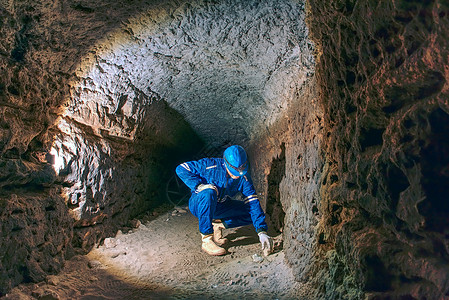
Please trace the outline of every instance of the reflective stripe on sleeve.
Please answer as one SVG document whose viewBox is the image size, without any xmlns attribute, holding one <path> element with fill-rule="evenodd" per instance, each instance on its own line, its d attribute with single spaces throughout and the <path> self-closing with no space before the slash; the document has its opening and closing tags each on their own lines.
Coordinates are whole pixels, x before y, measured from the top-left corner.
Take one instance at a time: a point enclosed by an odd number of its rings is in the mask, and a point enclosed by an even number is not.
<svg viewBox="0 0 449 300">
<path fill-rule="evenodd" d="M 245 204 L 250 202 L 253 201 L 258 200 L 258 199 L 257 195 L 251 195 L 247 197 L 244 199 L 244 202 Z"/>
<path fill-rule="evenodd" d="M 206 169 L 209 169 L 217 167 L 217 165 L 213 165 L 213 166 L 206 167 Z"/>
</svg>

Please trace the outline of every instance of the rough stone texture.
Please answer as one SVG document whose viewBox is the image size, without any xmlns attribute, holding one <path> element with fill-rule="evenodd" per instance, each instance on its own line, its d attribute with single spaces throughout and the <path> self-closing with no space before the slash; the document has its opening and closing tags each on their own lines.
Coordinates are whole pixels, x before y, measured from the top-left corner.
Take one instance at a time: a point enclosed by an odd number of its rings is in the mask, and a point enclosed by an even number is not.
<svg viewBox="0 0 449 300">
<path fill-rule="evenodd" d="M 31 192 L 28 187 L 16 194 L 0 195 L 0 217 L 2 224 L 0 228 L 0 246 L 2 250 L 0 256 L 0 294 L 6 293 L 12 287 L 21 282 L 36 282 L 44 280 L 48 274 L 55 274 L 61 270 L 64 260 L 70 253 L 70 245 L 73 234 L 73 222 L 68 214 L 60 195 L 53 189 L 45 188 L 45 191 L 35 190 Z"/>
<path fill-rule="evenodd" d="M 128 20 L 122 27 L 93 48 L 83 59 L 72 86 L 72 101 L 69 107 L 69 115 L 80 122 L 98 126 L 114 135 L 132 135 L 133 125 L 139 123 L 138 118 L 132 117 L 144 102 L 154 98 L 163 98 L 173 108 L 182 114 L 200 136 L 208 143 L 218 146 L 230 141 L 245 144 L 260 130 L 274 123 L 287 106 L 292 88 L 302 83 L 313 68 L 314 59 L 310 54 L 312 46 L 307 37 L 305 22 L 304 4 L 293 1 L 240 1 L 229 0 L 216 2 L 196 1 L 192 3 L 179 3 L 170 1 L 156 9 L 150 9 Z M 116 133 L 116 125 L 129 132 Z"/>
<path fill-rule="evenodd" d="M 68 237 L 75 251 L 86 251 L 103 238 L 114 234 L 129 218 L 161 202 L 164 183 L 172 174 L 175 164 L 194 155 L 203 144 L 179 115 L 184 117 L 208 145 L 219 146 L 232 142 L 247 145 L 252 138 L 266 134 L 269 127 L 285 114 L 294 92 L 300 89 L 313 71 L 312 43 L 306 38 L 304 3 L 295 1 L 131 1 L 119 3 L 112 1 L 60 1 L 20 2 L 7 0 L 1 2 L 0 81 L 0 149 L 3 168 L 0 186 L 5 189 L 5 200 L 28 190 L 36 190 L 34 205 L 44 208 L 46 196 L 42 189 L 62 190 L 60 198 L 55 191 L 54 198 L 57 214 L 71 216 L 72 222 L 65 223 L 68 235 L 63 231 L 54 240 Z M 16 268 L 20 274 L 11 281 L 2 277 L 3 292 L 21 280 L 40 280 L 26 275 L 34 269 L 27 265 L 21 269 L 18 263 L 8 265 L 7 273 Z M 43 250 L 37 264 L 45 272 L 51 272 L 44 266 L 54 253 Z M 8 223 L 8 211 L 2 211 L 2 222 Z M 49 223 L 43 223 L 42 232 L 52 231 Z M 31 238 L 27 225 L 24 231 L 26 241 Z M 33 257 L 32 249 L 28 248 L 27 256 Z M 71 248 L 65 243 L 62 252 Z M 6 228 L 2 236 L 9 236 Z M 26 213 L 17 216 L 28 218 Z M 49 168 L 52 164 L 56 173 Z"/>
<path fill-rule="evenodd" d="M 54 154 L 59 176 L 64 179 L 66 203 L 75 222 L 75 228 L 73 246 L 87 251 L 104 237 L 114 235 L 118 228 L 126 224 L 130 218 L 164 203 L 165 199 L 165 183 L 172 175 L 176 159 L 182 159 L 180 152 L 184 156 L 195 152 L 202 143 L 194 134 L 186 123 L 161 100 L 146 108 L 146 113 L 132 140 L 110 136 L 104 133 L 100 136 L 95 134 L 96 128 L 84 125 L 66 117 L 67 122 L 60 121 L 59 126 L 61 132 L 57 135 L 52 150 Z"/>
<path fill-rule="evenodd" d="M 302 86 L 311 70 L 313 60 L 311 44 L 305 37 L 307 33 L 304 21 L 304 5 L 280 1 L 275 3 L 254 1 L 224 1 L 219 3 L 199 2 L 194 4 L 167 3 L 131 18 L 119 29 L 94 46 L 82 60 L 70 84 L 70 99 L 63 114 L 64 119 L 58 124 L 61 133 L 52 149 L 57 163 L 62 160 L 61 171 L 68 174 L 65 180 L 73 186 L 66 190 L 77 225 L 86 226 L 103 222 L 104 217 L 119 214 L 137 197 L 122 194 L 127 183 L 121 183 L 120 178 L 128 177 L 139 184 L 140 178 L 156 177 L 154 173 L 134 175 L 139 165 L 127 162 L 123 166 L 129 171 L 121 171 L 120 158 L 129 154 L 136 145 L 119 150 L 119 155 L 111 154 L 110 139 L 120 140 L 125 144 L 136 140 L 136 135 L 143 127 L 148 129 L 141 137 L 147 140 L 145 152 L 150 153 L 151 140 L 160 145 L 187 145 L 193 141 L 183 141 L 167 116 L 163 125 L 151 109 L 162 99 L 184 116 L 207 144 L 244 143 L 275 121 L 285 109 L 294 89 Z M 140 163 L 144 170 L 167 169 L 166 165 L 147 166 L 152 161 Z M 92 245 L 91 238 L 83 233 L 78 239 L 80 244 Z M 136 187 L 140 193 L 149 194 L 145 189 Z M 161 161 L 161 153 L 151 153 Z M 124 177 L 113 175 L 112 168 Z M 113 203 L 117 209 L 106 209 Z M 275 4 L 276 14 L 270 13 Z M 157 191 L 159 187 L 153 184 L 152 189 Z M 148 130 L 158 125 L 157 131 Z M 123 200 L 114 199 L 119 194 Z"/>
<path fill-rule="evenodd" d="M 236 142 L 248 147 L 254 179 L 276 230 L 283 232 L 286 257 L 298 280 L 315 282 L 316 298 L 417 298 L 438 299 L 449 296 L 448 187 L 448 59 L 447 46 L 449 6 L 443 1 L 356 0 L 336 1 L 310 0 L 309 23 L 318 51 L 318 69 L 314 77 L 313 45 L 308 38 L 303 2 L 286 0 L 266 1 L 110 1 L 21 1 L 5 0 L 0 2 L 0 128 L 1 246 L 6 252 L 1 259 L 0 294 L 22 281 L 38 281 L 61 268 L 64 256 L 74 251 L 86 251 L 132 217 L 161 201 L 161 188 L 176 164 L 201 148 L 201 143 L 182 116 L 208 145 L 218 146 Z M 17 248 L 17 259 L 10 253 Z"/>
<path fill-rule="evenodd" d="M 398 298 L 405 299 L 442 299 L 449 295 L 449 228 L 447 192 L 449 188 L 448 161 L 449 154 L 448 125 L 449 118 L 448 85 L 448 4 L 444 1 L 312 1 L 310 3 L 310 28 L 319 50 L 317 74 L 325 116 L 325 147 L 326 159 L 323 177 L 320 230 L 320 246 L 317 250 L 327 261 L 322 263 L 317 277 L 320 287 L 317 297 L 327 298 L 361 299 L 363 292 L 368 299 Z"/>
<path fill-rule="evenodd" d="M 321 177 L 323 169 L 323 153 L 321 147 L 323 136 L 323 113 L 316 90 L 316 81 L 314 75 L 307 80 L 305 85 L 296 88 L 290 100 L 287 112 L 274 126 L 270 127 L 270 132 L 255 139 L 250 148 L 250 157 L 252 157 L 252 170 L 255 184 L 262 199 L 267 199 L 266 210 L 270 215 L 271 221 L 276 229 L 280 228 L 283 233 L 284 245 L 287 261 L 292 268 L 296 279 L 300 281 L 308 281 L 315 268 L 315 251 L 318 241 L 317 237 L 319 233 L 316 228 L 320 217 L 319 213 Z M 270 206 L 274 206 L 280 213 L 271 212 Z M 277 185 L 277 188 L 273 188 L 273 184 Z"/>
<path fill-rule="evenodd" d="M 42 279 L 45 273 L 53 273 L 60 269 L 63 263 L 62 257 L 74 246 L 76 251 L 85 252 L 106 236 L 112 235 L 132 217 L 165 201 L 165 180 L 169 177 L 177 161 L 198 151 L 202 143 L 178 113 L 169 108 L 161 98 L 146 98 L 130 85 L 120 92 L 121 100 L 138 98 L 139 107 L 129 112 L 127 103 L 121 103 L 111 112 L 113 116 L 106 128 L 90 121 L 102 118 L 87 114 L 84 121 L 67 115 L 69 104 L 77 100 L 72 82 L 77 81 L 77 68 L 92 46 L 127 19 L 141 11 L 157 8 L 161 4 L 155 1 L 136 4 L 132 1 L 124 5 L 106 1 L 91 3 L 65 1 L 57 2 L 30 2 L 2 1 L 0 7 L 0 30 L 2 38 L 0 42 L 0 66 L 1 70 L 0 89 L 0 154 L 1 221 L 3 225 L 1 236 L 2 249 L 12 249 L 18 245 L 20 252 L 16 259 L 11 256 L 12 250 L 1 258 L 0 295 L 22 281 L 37 281 Z M 24 213 L 11 213 L 8 204 L 17 197 Z M 57 251 L 41 243 L 41 235 L 45 235 L 45 243 L 54 243 Z M 32 201 L 20 200 L 32 191 Z M 60 223 L 53 221 L 53 215 L 60 216 Z M 59 171 L 56 175 L 51 164 Z M 49 197 L 47 189 L 53 191 Z M 45 209 L 52 206 L 55 211 Z"/>
</svg>

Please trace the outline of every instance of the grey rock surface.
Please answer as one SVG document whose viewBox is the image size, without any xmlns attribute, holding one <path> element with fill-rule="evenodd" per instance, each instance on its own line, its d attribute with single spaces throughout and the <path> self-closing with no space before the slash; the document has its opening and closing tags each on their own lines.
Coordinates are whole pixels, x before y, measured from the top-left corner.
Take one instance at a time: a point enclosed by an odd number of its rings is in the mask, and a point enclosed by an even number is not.
<svg viewBox="0 0 449 300">
<path fill-rule="evenodd" d="M 448 134 L 448 7 L 445 1 L 317 1 L 269 0 L 127 1 L 5 1 L 0 2 L 0 200 L 1 242 L 0 295 L 22 281 L 39 281 L 61 269 L 65 256 L 86 252 L 105 237 L 112 236 L 138 214 L 164 203 L 165 189 L 177 163 L 204 154 L 201 150 L 238 143 L 248 148 L 254 181 L 273 225 L 270 230 L 283 233 L 285 256 L 296 277 L 315 289 L 316 298 L 444 298 L 449 294 L 448 244 Z M 310 41 L 306 22 L 307 18 L 315 44 Z M 53 297 L 43 291 L 35 296 Z"/>
<path fill-rule="evenodd" d="M 0 84 L 0 150 L 2 155 L 0 181 L 6 199 L 24 190 L 37 189 L 36 199 L 45 198 L 39 189 L 50 188 L 61 192 L 60 203 L 55 206 L 59 213 L 70 217 L 72 221 L 68 227 L 71 245 L 64 244 L 61 254 L 74 247 L 75 252 L 86 252 L 104 237 L 111 236 L 132 217 L 163 202 L 166 183 L 176 164 L 199 153 L 204 143 L 210 147 L 219 147 L 231 142 L 249 145 L 250 140 L 267 133 L 269 127 L 282 117 L 294 92 L 302 87 L 313 71 L 313 45 L 307 38 L 304 3 L 295 1 L 154 1 L 117 3 L 109 0 L 91 2 L 70 0 L 58 2 L 2 2 L 0 31 L 4 38 L 0 42 L 2 78 Z M 3 286 L 7 289 L 25 278 L 33 267 L 16 262 L 7 268 L 20 270 L 20 274 Z M 52 255 L 50 251 L 44 251 L 36 267 Z M 42 232 L 54 230 L 44 227 Z M 4 236 L 11 234 L 5 229 Z"/>
<path fill-rule="evenodd" d="M 207 145 L 220 146 L 230 142 L 245 144 L 266 132 L 269 127 L 285 114 L 292 95 L 303 87 L 304 83 L 313 72 L 312 43 L 307 38 L 304 4 L 281 1 L 227 1 L 212 3 L 200 1 L 194 4 L 170 2 L 129 19 L 125 24 L 92 47 L 91 51 L 83 59 L 70 84 L 70 99 L 59 125 L 60 133 L 52 149 L 57 161 L 62 162 L 61 170 L 70 169 L 65 180 L 74 184 L 65 190 L 73 206 L 72 212 L 81 225 L 103 222 L 105 216 L 120 213 L 124 207 L 136 201 L 133 195 L 120 197 L 126 201 L 113 200 L 107 194 L 120 195 L 126 187 L 112 178 L 119 178 L 112 173 L 120 173 L 118 158 L 114 159 L 114 151 L 131 152 L 140 132 L 143 138 L 150 139 L 153 123 L 164 127 L 172 142 L 182 145 L 182 141 L 173 139 L 174 132 L 168 130 L 169 118 L 162 119 L 153 113 L 158 102 L 163 101 L 185 118 Z M 128 145 L 127 150 L 114 149 L 109 145 L 112 139 L 117 139 Z M 138 167 L 134 166 L 125 172 L 137 186 L 141 182 L 132 175 Z M 157 128 L 156 133 L 157 143 L 164 143 L 162 135 L 157 132 L 162 130 Z M 144 169 L 165 168 L 152 165 Z M 67 145 L 72 145 L 74 149 L 67 151 Z M 84 138 L 87 132 L 91 135 L 90 139 Z M 114 203 L 115 210 L 108 204 Z M 144 192 L 146 188 L 136 188 Z"/>
<path fill-rule="evenodd" d="M 321 196 L 320 192 L 321 184 L 320 178 L 324 169 L 324 153 L 322 148 L 324 119 L 317 92 L 316 78 L 311 76 L 304 86 L 296 90 L 289 102 L 286 114 L 265 134 L 252 141 L 250 149 L 250 155 L 253 159 L 252 169 L 254 182 L 262 199 L 264 199 L 264 207 L 268 214 L 272 225 L 272 235 L 282 232 L 287 262 L 291 267 L 297 280 L 306 282 L 315 271 L 318 241 L 317 237 L 319 233 L 317 229 L 322 217 L 318 208 L 321 204 Z"/>
<path fill-rule="evenodd" d="M 285 110 L 292 91 L 296 86 L 300 86 L 313 71 L 314 59 L 312 54 L 313 46 L 309 39 L 305 19 L 304 4 L 293 1 L 229 1 L 216 2 L 198 1 L 194 3 L 177 4 L 169 1 L 158 9 L 151 10 L 129 19 L 120 29 L 120 34 L 110 35 L 93 47 L 90 55 L 86 56 L 76 74 L 76 79 L 71 85 L 71 97 L 66 115 L 97 130 L 104 130 L 115 136 L 133 138 L 133 132 L 140 123 L 142 109 L 153 100 L 164 99 L 170 106 L 183 115 L 197 133 L 208 143 L 219 145 L 229 141 L 245 144 L 262 129 L 273 124 Z"/>
</svg>

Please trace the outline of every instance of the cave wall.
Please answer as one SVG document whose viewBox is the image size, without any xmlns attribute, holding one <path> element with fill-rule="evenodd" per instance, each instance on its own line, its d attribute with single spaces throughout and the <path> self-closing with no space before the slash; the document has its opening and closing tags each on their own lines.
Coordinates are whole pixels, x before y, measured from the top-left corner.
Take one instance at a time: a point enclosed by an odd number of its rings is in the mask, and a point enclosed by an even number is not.
<svg viewBox="0 0 449 300">
<path fill-rule="evenodd" d="M 449 119 L 448 84 L 448 3 L 443 1 L 318 1 L 310 0 L 309 27 L 319 52 L 316 73 L 325 120 L 324 141 L 325 161 L 321 194 L 318 254 L 324 259 L 317 277 L 318 294 L 323 298 L 359 299 L 364 295 L 370 299 L 398 298 L 417 299 L 442 299 L 449 295 L 449 233 L 447 192 L 449 188 L 448 163 L 448 124 Z"/>
<path fill-rule="evenodd" d="M 124 120 L 145 99 L 138 99 L 134 96 L 122 97 L 130 93 L 137 94 L 150 99 L 154 97 L 164 99 L 174 109 L 184 116 L 195 131 L 208 145 L 219 146 L 231 142 L 244 145 L 261 131 L 275 122 L 286 109 L 291 90 L 297 85 L 301 85 L 314 63 L 313 57 L 308 54 L 313 46 L 307 36 L 303 1 L 278 0 L 274 1 L 238 1 L 234 0 L 208 1 L 167 1 L 156 9 L 145 10 L 124 22 L 122 26 L 104 37 L 84 56 L 71 85 L 72 102 L 69 107 L 70 117 L 85 123 L 87 114 L 100 116 L 99 120 L 88 121 L 89 125 L 95 122 L 111 134 L 116 134 L 108 114 L 115 114 L 117 107 L 123 107 Z"/>
<path fill-rule="evenodd" d="M 316 264 L 315 250 L 317 246 L 317 226 L 321 217 L 318 210 L 321 200 L 320 190 L 321 180 L 324 164 L 324 154 L 321 146 L 323 139 L 323 111 L 318 98 L 316 77 L 311 73 L 306 80 L 306 84 L 298 87 L 292 93 L 286 114 L 270 127 L 268 132 L 254 139 L 249 149 L 252 176 L 263 206 L 270 219 L 270 235 L 277 235 L 282 233 L 283 246 L 287 262 L 292 269 L 295 277 L 298 281 L 307 282 L 314 273 Z M 308 54 L 313 56 L 313 51 Z"/>
<path fill-rule="evenodd" d="M 45 280 L 48 274 L 54 274 L 60 271 L 66 258 L 70 255 L 71 243 L 73 236 L 73 221 L 68 214 L 66 207 L 58 189 L 47 188 L 36 190 L 27 186 L 23 186 L 23 190 L 5 196 L 2 191 L 0 198 L 0 216 L 1 220 L 0 243 L 1 252 L 0 257 L 0 295 L 4 294 L 11 288 L 22 282 L 37 282 Z"/>
<path fill-rule="evenodd" d="M 309 1 L 308 21 L 317 52 L 317 69 L 315 74 L 314 46 L 304 23 L 304 2 L 298 1 L 129 1 L 119 3 L 108 1 L 66 1 L 54 2 L 3 1 L 0 10 L 0 73 L 0 188 L 1 248 L 7 249 L 1 259 L 0 294 L 22 281 L 38 281 L 60 269 L 66 256 L 87 250 L 139 212 L 150 208 L 159 200 L 161 188 L 175 163 L 194 156 L 202 146 L 236 142 L 248 147 L 254 180 L 264 207 L 272 214 L 274 229 L 283 233 L 286 258 L 298 280 L 312 282 L 317 298 L 407 297 L 439 299 L 448 294 L 448 202 L 444 199 L 448 189 L 448 130 L 447 53 L 448 5 L 443 1 Z"/>
<path fill-rule="evenodd" d="M 15 260 L 9 255 L 3 256 L 0 278 L 1 294 L 22 281 L 40 281 L 46 274 L 56 273 L 62 266 L 64 257 L 87 251 L 106 236 L 112 235 L 132 217 L 162 202 L 164 185 L 177 163 L 198 155 L 202 145 L 219 146 L 232 142 L 247 146 L 254 137 L 266 135 L 272 126 L 285 115 L 293 93 L 301 89 L 313 72 L 313 45 L 307 38 L 303 1 L 130 1 L 118 3 L 107 0 L 91 2 L 66 0 L 57 2 L 2 1 L 0 8 L 1 17 L 0 66 L 2 74 L 0 81 L 0 145 L 2 170 L 0 181 L 1 190 L 2 246 L 8 249 L 23 248 Z M 37 223 L 45 238 L 44 243 L 34 227 Z M 53 242 L 57 244 L 56 250 L 47 245 Z"/>
<path fill-rule="evenodd" d="M 169 107 L 183 116 L 208 146 L 220 146 L 231 143 L 246 145 L 255 136 L 263 134 L 286 110 L 294 91 L 301 88 L 313 70 L 312 44 L 307 38 L 304 3 L 293 1 L 238 1 L 228 0 L 219 2 L 199 1 L 189 3 L 170 1 L 136 15 L 98 41 L 81 60 L 70 80 L 70 95 L 58 127 L 61 132 L 52 151 L 58 160 L 65 159 L 61 169 L 71 186 L 65 189 L 69 199 L 71 211 L 77 221 L 76 225 L 88 226 L 101 223 L 106 215 L 118 215 L 134 199 L 123 194 L 120 185 L 110 180 L 112 171 L 121 174 L 117 157 L 130 153 L 140 139 L 146 139 L 146 152 L 151 154 L 151 140 L 158 145 L 168 142 L 174 147 L 184 147 L 183 154 L 187 157 L 191 152 L 186 145 L 192 144 L 200 148 L 200 140 L 182 139 L 184 135 L 177 135 L 171 119 L 165 118 L 165 122 L 150 110 L 160 101 L 166 102 Z M 178 160 L 173 156 L 170 161 L 165 159 L 166 166 L 145 166 L 152 161 L 134 164 L 123 164 L 130 174 L 140 165 L 145 170 L 173 171 L 170 165 Z M 116 155 L 110 145 L 115 140 L 131 146 L 115 150 L 123 153 Z M 85 154 L 63 148 L 73 144 L 77 150 L 91 148 Z M 86 136 L 96 141 L 85 147 L 77 140 L 86 140 Z M 136 134 L 143 132 L 141 127 L 151 128 L 139 139 Z M 88 236 L 82 234 L 77 245 L 85 243 Z M 117 209 L 107 212 L 110 203 L 114 204 Z M 145 179 L 151 174 L 136 176 Z M 159 153 L 152 156 L 161 159 Z M 122 200 L 114 199 L 118 194 Z"/>
<path fill-rule="evenodd" d="M 65 259 L 76 253 L 85 253 L 105 237 L 113 235 L 133 217 L 165 202 L 165 181 L 169 178 L 177 160 L 182 160 L 198 151 L 203 143 L 180 114 L 170 108 L 162 98 L 150 93 L 144 94 L 130 85 L 125 88 L 115 90 L 120 101 L 108 114 L 94 112 L 79 119 L 70 104 L 78 99 L 77 72 L 93 46 L 128 19 L 139 12 L 157 8 L 164 4 L 158 1 L 121 3 L 102 1 L 89 2 L 65 1 L 55 3 L 51 1 L 31 2 L 3 1 L 0 6 L 0 29 L 2 37 L 0 44 L 0 116 L 0 216 L 1 220 L 0 241 L 2 252 L 0 263 L 0 296 L 19 283 L 43 281 L 48 274 L 55 274 L 62 268 Z M 85 84 L 83 95 L 92 95 Z M 129 101 L 138 100 L 131 108 Z"/>
<path fill-rule="evenodd" d="M 130 219 L 166 203 L 166 183 L 172 175 L 177 160 L 181 160 L 197 152 L 203 143 L 179 114 L 172 109 L 162 100 L 153 100 L 156 102 L 146 105 L 141 122 L 135 125 L 132 139 L 110 135 L 97 127 L 79 123 L 67 116 L 59 122 L 51 152 L 56 163 L 56 172 L 63 185 L 62 192 L 70 215 L 74 221 L 72 245 L 77 252 L 84 253 L 88 251 L 105 237 L 113 236 L 121 226 L 127 225 Z M 123 129 L 116 125 L 115 130 Z"/>
</svg>

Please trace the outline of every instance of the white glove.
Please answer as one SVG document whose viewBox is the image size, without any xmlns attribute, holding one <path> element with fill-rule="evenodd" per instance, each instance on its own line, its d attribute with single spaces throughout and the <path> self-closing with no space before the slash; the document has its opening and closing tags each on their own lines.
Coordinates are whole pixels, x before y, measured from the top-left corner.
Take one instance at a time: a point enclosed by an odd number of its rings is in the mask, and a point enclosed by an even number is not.
<svg viewBox="0 0 449 300">
<path fill-rule="evenodd" d="M 212 184 L 199 184 L 196 189 L 197 194 L 198 193 L 206 189 L 212 189 L 216 191 L 218 197 L 218 190 L 216 186 Z"/>
<path fill-rule="evenodd" d="M 265 257 L 273 251 L 273 241 L 270 236 L 267 235 L 265 231 L 264 233 L 263 231 L 258 233 L 259 239 L 262 245 L 262 250 L 263 250 Z"/>
</svg>

